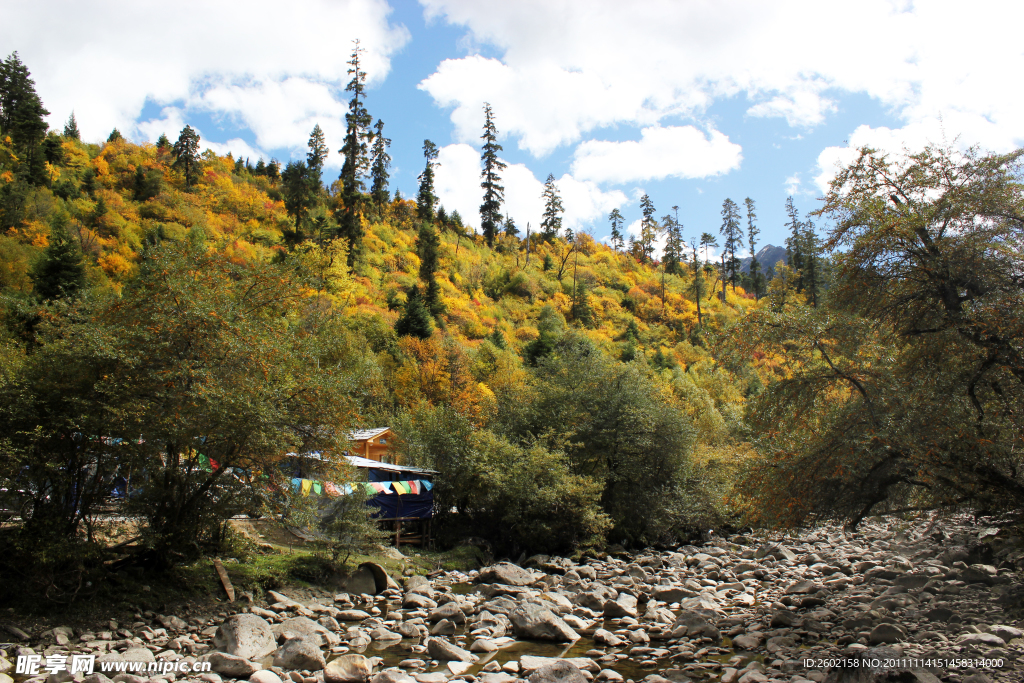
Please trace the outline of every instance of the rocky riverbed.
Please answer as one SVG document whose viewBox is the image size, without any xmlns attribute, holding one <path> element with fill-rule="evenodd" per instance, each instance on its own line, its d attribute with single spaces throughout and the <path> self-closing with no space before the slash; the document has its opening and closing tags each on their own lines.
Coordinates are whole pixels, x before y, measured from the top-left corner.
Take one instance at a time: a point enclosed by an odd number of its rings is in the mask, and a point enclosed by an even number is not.
<svg viewBox="0 0 1024 683">
<path fill-rule="evenodd" d="M 46 632 L 23 641 L 1 644 L 0 683 L 148 683 L 218 683 L 230 679 L 264 683 L 426 683 L 514 683 L 525 678 L 531 683 L 718 681 L 724 683 L 881 681 L 977 683 L 1024 680 L 1024 645 L 1022 616 L 1024 544 L 1007 532 L 966 517 L 912 522 L 873 519 L 851 534 L 829 525 L 788 534 L 735 536 L 694 546 L 573 562 L 559 557 L 535 556 L 519 566 L 504 562 L 475 572 L 405 577 L 399 583 L 376 566 L 365 566 L 349 593 L 269 592 L 266 604 L 252 604 L 236 612 L 186 620 L 174 615 L 138 614 L 134 623 L 106 623 L 87 633 L 61 627 Z M 35 676 L 19 675 L 13 665 L 19 655 L 52 656 L 95 654 L 95 673 L 43 672 Z M 127 661 L 209 663 L 211 673 L 98 673 L 102 663 Z"/>
</svg>

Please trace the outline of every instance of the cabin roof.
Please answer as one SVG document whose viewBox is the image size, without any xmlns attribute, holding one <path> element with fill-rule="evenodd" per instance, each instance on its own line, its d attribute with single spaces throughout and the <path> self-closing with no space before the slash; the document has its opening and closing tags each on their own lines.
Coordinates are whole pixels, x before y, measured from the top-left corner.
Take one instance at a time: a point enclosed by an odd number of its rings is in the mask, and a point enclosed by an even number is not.
<svg viewBox="0 0 1024 683">
<path fill-rule="evenodd" d="M 354 430 L 348 433 L 349 440 L 354 441 L 363 441 L 371 439 L 391 430 L 387 427 L 383 427 L 381 428 L 374 428 L 359 430 Z"/>
<path fill-rule="evenodd" d="M 350 463 L 357 468 L 370 469 L 376 469 L 395 472 L 404 472 L 420 474 L 438 474 L 433 470 L 407 466 L 403 466 L 387 463 L 380 462 L 357 456 L 348 455 L 345 456 Z"/>
</svg>

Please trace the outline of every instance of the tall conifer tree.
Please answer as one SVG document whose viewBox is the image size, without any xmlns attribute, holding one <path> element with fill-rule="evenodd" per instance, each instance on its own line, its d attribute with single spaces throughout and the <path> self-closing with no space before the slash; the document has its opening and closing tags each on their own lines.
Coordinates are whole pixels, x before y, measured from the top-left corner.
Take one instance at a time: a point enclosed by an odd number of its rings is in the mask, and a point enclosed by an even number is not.
<svg viewBox="0 0 1024 683">
<path fill-rule="evenodd" d="M 69 139 L 80 140 L 80 133 L 73 110 L 64 126 L 63 135 L 64 137 Z"/>
<path fill-rule="evenodd" d="M 175 158 L 173 167 L 181 169 L 185 180 L 186 188 L 190 189 L 199 179 L 201 164 L 199 148 L 200 137 L 197 132 L 186 124 L 172 150 Z"/>
<path fill-rule="evenodd" d="M 545 203 L 543 218 L 541 224 L 543 238 L 550 242 L 558 236 L 562 226 L 562 214 L 564 210 L 561 198 L 558 191 L 553 174 L 549 174 L 546 180 L 542 197 Z"/>
<path fill-rule="evenodd" d="M 499 159 L 498 154 L 503 148 L 497 141 L 497 132 L 490 103 L 484 103 L 485 122 L 483 134 L 481 138 L 484 142 L 481 154 L 483 165 L 481 186 L 484 191 L 483 202 L 480 207 L 481 229 L 490 248 L 493 244 L 502 217 L 501 208 L 504 198 L 504 190 L 499 173 L 506 168 L 506 164 Z"/>
<path fill-rule="evenodd" d="M 371 152 L 370 170 L 371 180 L 371 198 L 378 211 L 378 216 L 383 218 L 385 209 L 390 200 L 389 185 L 389 171 L 391 163 L 391 158 L 388 151 L 392 140 L 383 135 L 384 122 L 379 119 L 374 126 L 374 137 Z"/>
<path fill-rule="evenodd" d="M 369 166 L 368 148 L 373 134 L 369 129 L 372 120 L 365 106 L 365 92 L 366 74 L 361 67 L 361 55 L 363 50 L 356 39 L 350 59 L 348 73 L 352 76 L 345 90 L 351 94 L 346 121 L 346 133 L 343 146 L 338 152 L 344 156 L 340 177 L 343 186 L 342 193 L 343 205 L 341 223 L 341 235 L 349 240 L 348 264 L 352 267 L 361 249 L 362 231 L 360 216 L 360 206 L 363 188 L 363 178 Z"/>
<path fill-rule="evenodd" d="M 640 246 L 644 261 L 648 263 L 652 263 L 655 247 L 655 241 L 657 237 L 658 229 L 658 223 L 654 217 L 655 209 L 652 200 L 646 192 L 642 197 L 640 203 L 643 217 L 641 221 Z"/>
<path fill-rule="evenodd" d="M 434 192 L 434 167 L 438 164 L 436 160 L 438 155 L 438 148 L 431 140 L 424 140 L 423 153 L 426 160 L 425 167 L 419 178 L 419 185 L 417 197 L 417 209 L 420 219 L 431 223 L 435 217 L 435 211 L 434 207 L 438 200 Z"/>
<path fill-rule="evenodd" d="M 622 251 L 625 245 L 622 230 L 624 220 L 618 208 L 614 208 L 609 215 L 609 220 L 611 224 L 611 229 L 610 243 L 613 249 L 617 251 Z"/>
<path fill-rule="evenodd" d="M 723 278 L 727 277 L 735 292 L 736 284 L 739 273 L 739 260 L 736 255 L 737 250 L 742 247 L 742 230 L 740 222 L 740 215 L 738 205 L 728 197 L 723 203 L 721 214 L 723 220 L 720 232 L 724 239 L 723 247 L 724 251 L 723 258 Z"/>
<path fill-rule="evenodd" d="M 755 299 L 759 299 L 762 286 L 761 280 L 760 265 L 756 256 L 756 241 L 759 234 L 759 230 L 756 224 L 756 212 L 755 201 L 748 196 L 744 201 L 746 208 L 748 227 L 748 242 L 751 253 L 750 276 L 754 291 Z"/>
</svg>

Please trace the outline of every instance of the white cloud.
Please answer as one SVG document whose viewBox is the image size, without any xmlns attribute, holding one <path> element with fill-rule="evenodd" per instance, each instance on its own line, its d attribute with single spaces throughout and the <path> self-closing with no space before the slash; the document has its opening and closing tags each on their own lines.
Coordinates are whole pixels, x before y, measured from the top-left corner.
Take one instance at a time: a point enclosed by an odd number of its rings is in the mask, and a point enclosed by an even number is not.
<svg viewBox="0 0 1024 683">
<path fill-rule="evenodd" d="M 440 164 L 435 173 L 435 191 L 447 211 L 458 210 L 466 224 L 479 226 L 479 206 L 482 200 L 480 152 L 467 144 L 458 143 L 440 148 L 438 159 Z M 565 208 L 563 226 L 577 231 L 596 224 L 602 224 L 611 210 L 627 203 L 627 197 L 619 190 L 603 191 L 592 181 L 581 181 L 566 173 L 556 183 Z M 524 236 L 528 222 L 532 231 L 538 231 L 544 208 L 542 196 L 544 185 L 524 164 L 510 164 L 502 173 L 502 183 L 505 188 L 505 210 L 514 220 Z"/>
<path fill-rule="evenodd" d="M 618 142 L 590 140 L 580 144 L 575 151 L 572 172 L 577 177 L 598 182 L 622 183 L 664 178 L 670 176 L 681 178 L 701 178 L 719 174 L 739 168 L 742 148 L 717 130 L 711 130 L 708 138 L 694 126 L 677 127 L 648 127 L 641 130 L 641 140 Z"/>
<path fill-rule="evenodd" d="M 380 82 L 390 69 L 390 57 L 410 39 L 405 27 L 388 24 L 390 8 L 384 0 L 308 0 L 283 6 L 270 0 L 252 0 L 243 6 L 228 0 L 189 0 L 176 4 L 107 0 L 88 3 L 54 0 L 42 12 L 39 3 L 13 3 L 6 7 L 0 27 L 0 43 L 18 52 L 32 73 L 44 103 L 51 112 L 49 125 L 59 128 L 73 109 L 85 139 L 104 139 L 114 125 L 128 137 L 155 139 L 163 131 L 173 139 L 180 128 L 172 128 L 197 110 L 236 119 L 253 130 L 258 148 L 304 145 L 314 122 L 319 121 L 333 150 L 340 146 L 339 129 L 352 39 L 360 38 L 366 51 L 362 62 L 371 82 Z M 163 108 L 162 120 L 136 123 L 147 101 Z"/>
<path fill-rule="evenodd" d="M 785 182 L 786 188 L 786 194 L 791 195 L 795 195 L 799 190 L 801 184 L 801 180 L 798 173 L 786 178 Z"/>
<path fill-rule="evenodd" d="M 599 128 L 622 123 L 647 127 L 677 116 L 701 117 L 709 104 L 725 97 L 746 96 L 751 116 L 780 116 L 796 127 L 817 125 L 836 109 L 836 98 L 847 93 L 866 93 L 906 123 L 906 136 L 914 136 L 916 127 L 942 116 L 948 129 L 963 134 L 965 142 L 1003 150 L 1024 141 L 1024 91 L 1014 88 L 1006 75 L 1024 71 L 1024 58 L 1017 33 L 1024 17 L 1024 3 L 979 2 L 967 10 L 954 0 L 865 0 L 855 3 L 829 3 L 816 0 L 724 0 L 712 3 L 659 0 L 637 3 L 606 0 L 520 0 L 510 3 L 481 3 L 476 0 L 421 0 L 427 16 L 468 28 L 467 46 L 486 45 L 496 49 L 501 58 L 485 58 L 475 54 L 443 62 L 421 85 L 442 106 L 451 107 L 457 137 L 468 142 L 479 133 L 483 100 L 493 104 L 499 128 L 537 157 L 578 141 Z"/>
</svg>

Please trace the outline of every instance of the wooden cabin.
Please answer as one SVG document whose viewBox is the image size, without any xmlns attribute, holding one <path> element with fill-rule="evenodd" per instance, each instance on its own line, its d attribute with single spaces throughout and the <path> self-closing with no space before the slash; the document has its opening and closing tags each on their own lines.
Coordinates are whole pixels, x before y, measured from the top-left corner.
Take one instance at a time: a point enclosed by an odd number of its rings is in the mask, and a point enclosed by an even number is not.
<svg viewBox="0 0 1024 683">
<path fill-rule="evenodd" d="M 397 456 L 391 449 L 392 435 L 390 428 L 385 427 L 351 431 L 348 438 L 354 446 L 348 451 L 349 455 L 356 456 L 378 462 L 398 465 Z"/>
</svg>

